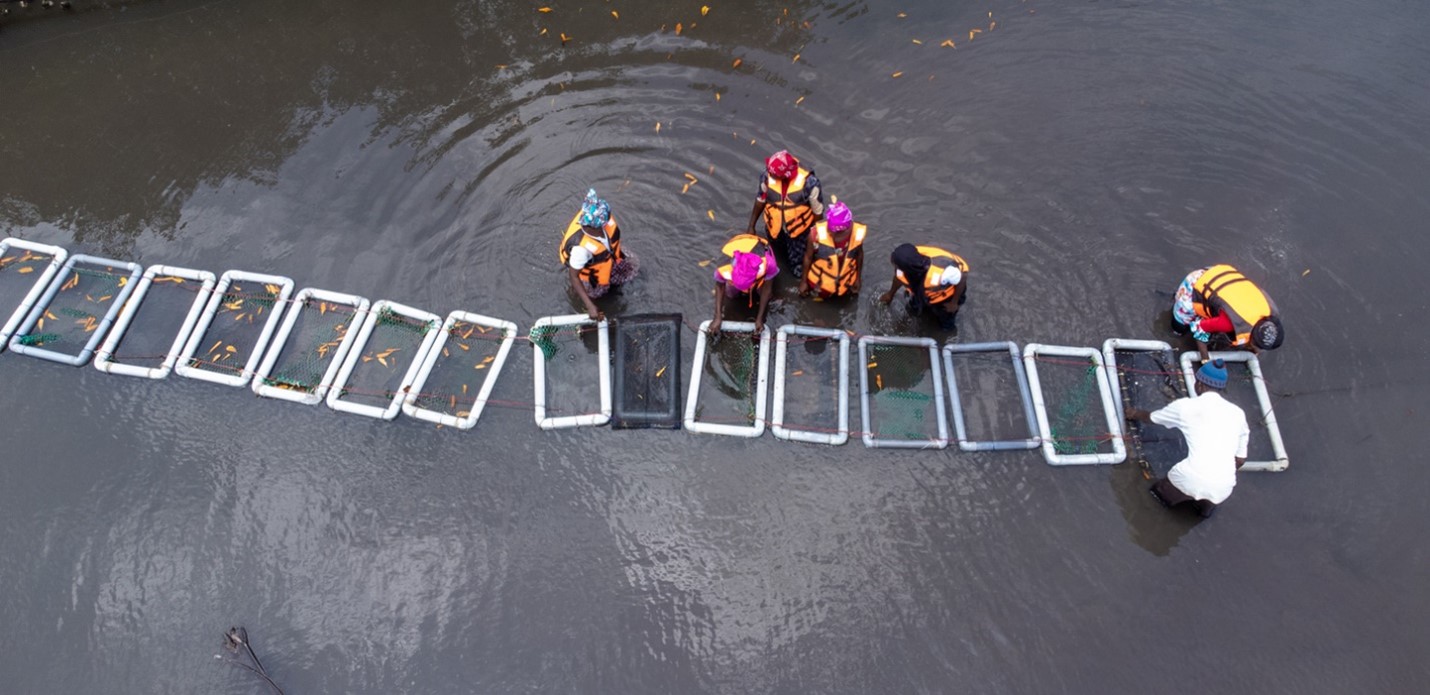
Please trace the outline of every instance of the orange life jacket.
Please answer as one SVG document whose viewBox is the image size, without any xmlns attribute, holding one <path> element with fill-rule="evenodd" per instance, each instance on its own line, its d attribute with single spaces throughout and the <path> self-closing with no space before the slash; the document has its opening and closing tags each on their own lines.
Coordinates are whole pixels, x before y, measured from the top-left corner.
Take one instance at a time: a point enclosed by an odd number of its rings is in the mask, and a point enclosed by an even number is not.
<svg viewBox="0 0 1430 695">
<path fill-rule="evenodd" d="M 749 291 L 752 298 L 767 280 L 766 274 L 769 262 L 764 258 L 769 251 L 769 246 L 766 241 L 756 236 L 748 234 L 739 234 L 726 243 L 721 251 L 728 257 L 733 258 L 735 251 L 759 255 L 762 259 L 759 277 Z M 717 272 L 727 284 L 732 282 L 733 263 L 726 263 L 718 268 Z"/>
<path fill-rule="evenodd" d="M 814 258 L 806 273 L 806 282 L 825 296 L 841 296 L 851 291 L 859 280 L 863 253 L 854 253 L 862 246 L 867 230 L 866 225 L 854 223 L 846 247 L 840 249 L 835 243 L 825 221 L 820 221 L 814 225 Z"/>
<path fill-rule="evenodd" d="M 959 256 L 948 251 L 933 246 L 917 246 L 918 253 L 930 259 L 930 267 L 925 277 L 925 296 L 930 304 L 937 304 L 947 301 L 953 297 L 959 287 L 965 283 L 969 267 L 965 260 Z M 956 285 L 942 285 L 940 281 L 941 272 L 952 265 L 956 265 L 966 277 Z M 909 283 L 901 270 L 895 270 L 896 280 L 905 287 L 909 287 Z"/>
<path fill-rule="evenodd" d="M 1193 284 L 1193 308 L 1200 317 L 1209 318 L 1224 314 L 1231 320 L 1234 330 L 1233 346 L 1242 346 L 1250 343 L 1252 329 L 1258 321 L 1276 314 L 1275 305 L 1254 283 L 1230 265 L 1221 264 L 1208 267 Z"/>
<path fill-rule="evenodd" d="M 811 191 L 807 188 L 806 181 L 813 173 L 801 167 L 786 188 L 784 181 L 767 175 L 766 186 L 767 192 L 763 217 L 769 239 L 777 239 L 783 232 L 794 238 L 800 237 L 808 231 L 816 220 L 810 204 Z"/>
<path fill-rule="evenodd" d="M 583 247 L 593 256 L 587 265 L 578 271 L 578 276 L 590 285 L 608 285 L 616 262 L 624 258 L 620 245 L 620 232 L 614 215 L 610 216 L 603 229 L 610 244 L 609 248 L 600 239 L 584 233 L 579 221 L 581 213 L 577 213 L 566 230 L 559 248 L 559 257 L 563 265 L 568 265 L 571 252 L 578 245 Z"/>
</svg>

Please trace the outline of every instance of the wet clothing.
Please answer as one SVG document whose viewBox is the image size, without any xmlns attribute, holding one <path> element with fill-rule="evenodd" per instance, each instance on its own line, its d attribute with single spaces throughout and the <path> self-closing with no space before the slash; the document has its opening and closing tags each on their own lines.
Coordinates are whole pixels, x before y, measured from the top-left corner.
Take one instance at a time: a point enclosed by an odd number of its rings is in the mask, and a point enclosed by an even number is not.
<svg viewBox="0 0 1430 695">
<path fill-rule="evenodd" d="M 612 288 L 616 288 L 628 283 L 638 275 L 639 269 L 639 259 L 637 255 L 631 252 L 625 252 L 620 260 L 616 261 L 612 269 L 609 283 L 605 285 L 586 285 L 587 296 L 593 299 L 598 299 L 608 294 Z"/>
<path fill-rule="evenodd" d="M 1213 334 L 1227 334 L 1232 347 L 1250 346 L 1252 329 L 1260 320 L 1276 316 L 1275 305 L 1262 290 L 1232 266 L 1223 264 L 1194 271 L 1186 276 L 1174 295 L 1173 318 L 1179 323 L 1188 327 L 1193 338 L 1207 344 Z"/>
<path fill-rule="evenodd" d="M 1246 458 L 1250 431 L 1244 412 L 1237 406 L 1227 401 L 1217 391 L 1207 391 L 1197 396 L 1181 398 L 1150 414 L 1151 421 L 1159 425 L 1180 430 L 1185 438 L 1188 450 L 1186 458 L 1174 465 L 1167 475 L 1168 483 L 1190 498 L 1219 504 L 1229 497 L 1236 483 L 1236 458 Z"/>
</svg>

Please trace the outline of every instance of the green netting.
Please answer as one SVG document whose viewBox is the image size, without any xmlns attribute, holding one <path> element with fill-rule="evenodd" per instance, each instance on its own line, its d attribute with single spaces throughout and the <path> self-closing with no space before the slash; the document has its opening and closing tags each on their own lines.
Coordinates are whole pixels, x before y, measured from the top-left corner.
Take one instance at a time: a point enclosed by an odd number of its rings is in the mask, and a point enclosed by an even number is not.
<svg viewBox="0 0 1430 695">
<path fill-rule="evenodd" d="M 417 407 L 463 418 L 467 417 L 500 347 L 502 338 L 501 330 L 456 320 L 448 330 L 448 336 L 420 393 L 416 395 L 415 403 Z"/>
<path fill-rule="evenodd" d="M 703 422 L 751 425 L 755 422 L 759 347 L 758 334 L 723 330 L 708 337 L 704 363 L 701 367 L 703 374 L 696 410 L 696 419 Z"/>
<path fill-rule="evenodd" d="M 78 352 L 88 342 L 111 306 L 114 297 L 128 280 L 128 273 L 102 267 L 88 267 L 77 263 L 62 282 L 59 290 L 32 328 L 29 335 L 22 338 L 22 344 L 45 347 L 52 350 Z"/>
<path fill-rule="evenodd" d="M 189 363 L 193 368 L 235 373 L 241 371 L 256 348 L 264 324 L 271 316 L 282 288 L 276 285 L 261 285 L 254 283 L 232 283 L 221 297 L 217 310 L 199 343 L 198 350 Z"/>
<path fill-rule="evenodd" d="M 323 377 L 337 356 L 337 351 L 356 317 L 353 306 L 309 298 L 298 309 L 298 318 L 269 375 L 263 382 L 268 385 L 310 393 L 319 386 Z"/>
<path fill-rule="evenodd" d="M 1038 370 L 1055 452 L 1065 455 L 1088 454 L 1111 451 L 1111 446 L 1104 443 L 1107 438 L 1107 426 L 1098 382 L 1103 375 L 1092 360 L 1067 357 L 1039 357 Z"/>
<path fill-rule="evenodd" d="M 384 308 L 380 310 L 358 360 L 343 389 L 342 398 L 356 402 L 384 406 L 391 402 L 401 385 L 402 379 L 428 332 L 437 328 L 434 322 L 407 317 Z"/>
<path fill-rule="evenodd" d="M 931 366 L 928 347 L 872 343 L 867 346 L 868 363 L 862 367 L 867 370 L 871 434 L 879 439 L 930 440 L 939 438 L 938 420 Z"/>
</svg>

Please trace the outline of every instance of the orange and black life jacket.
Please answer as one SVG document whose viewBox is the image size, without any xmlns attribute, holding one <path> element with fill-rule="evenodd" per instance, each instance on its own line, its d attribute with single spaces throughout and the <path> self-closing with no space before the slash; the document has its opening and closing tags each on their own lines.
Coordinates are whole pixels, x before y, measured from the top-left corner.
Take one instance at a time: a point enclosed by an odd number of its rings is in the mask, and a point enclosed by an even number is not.
<svg viewBox="0 0 1430 695">
<path fill-rule="evenodd" d="M 965 260 L 959 256 L 948 251 L 933 246 L 917 246 L 918 253 L 930 259 L 930 267 L 925 277 L 925 296 L 930 304 L 938 304 L 949 300 L 954 296 L 958 288 L 965 283 L 969 267 Z M 955 264 L 965 276 L 957 285 L 942 285 L 940 281 L 941 272 Z M 908 287 L 909 283 L 901 270 L 895 270 L 895 277 L 904 287 Z"/>
<path fill-rule="evenodd" d="M 586 234 L 579 223 L 580 212 L 572 220 L 563 237 L 559 250 L 561 264 L 568 265 L 572 250 L 578 245 L 584 247 L 592 256 L 591 262 L 577 272 L 581 279 L 591 285 L 609 285 L 615 262 L 624 258 L 620 244 L 620 232 L 615 218 L 612 214 L 603 228 L 609 242 L 609 248 L 601 239 Z"/>
<path fill-rule="evenodd" d="M 783 233 L 795 238 L 802 236 L 812 227 L 815 217 L 810 204 L 811 193 L 806 181 L 814 174 L 801 167 L 794 178 L 786 186 L 784 181 L 767 175 L 766 184 L 766 205 L 763 215 L 767 233 L 770 239 L 776 239 Z"/>
<path fill-rule="evenodd" d="M 1274 303 L 1250 280 L 1230 265 L 1221 264 L 1208 267 L 1193 284 L 1193 307 L 1197 314 L 1204 318 L 1211 318 L 1224 314 L 1231 320 L 1235 334 L 1233 346 L 1242 346 L 1250 343 L 1252 329 L 1256 323 L 1275 314 L 1276 310 Z"/>
<path fill-rule="evenodd" d="M 814 258 L 806 273 L 806 282 L 825 296 L 841 296 L 851 291 L 858 282 L 862 263 L 862 253 L 854 253 L 862 247 L 867 230 L 866 225 L 854 223 L 846 246 L 839 249 L 825 221 L 820 221 L 814 225 Z"/>
</svg>

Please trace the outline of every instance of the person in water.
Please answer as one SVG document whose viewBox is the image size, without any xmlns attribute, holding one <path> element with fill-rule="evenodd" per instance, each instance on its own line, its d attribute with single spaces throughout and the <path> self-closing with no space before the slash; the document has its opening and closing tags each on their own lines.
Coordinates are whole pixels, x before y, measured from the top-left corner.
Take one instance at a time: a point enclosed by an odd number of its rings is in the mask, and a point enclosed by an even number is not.
<svg viewBox="0 0 1430 695">
<path fill-rule="evenodd" d="M 754 234 L 756 222 L 763 217 L 766 235 L 780 257 L 787 260 L 797 278 L 800 274 L 805 255 L 808 232 L 825 213 L 820 181 L 813 172 L 802 167 L 797 159 L 787 151 L 781 149 L 766 160 L 766 175 L 761 178 L 758 193 L 745 234 Z"/>
<path fill-rule="evenodd" d="M 607 202 L 597 196 L 595 189 L 589 189 L 579 210 L 568 226 L 559 248 L 560 261 L 566 268 L 571 288 L 585 306 L 588 316 L 594 320 L 604 317 L 593 301 L 606 295 L 612 287 L 621 286 L 634 278 L 638 270 L 637 257 L 622 250 L 620 230 Z"/>
<path fill-rule="evenodd" d="M 1245 414 L 1241 408 L 1223 398 L 1220 392 L 1226 387 L 1228 375 L 1224 360 L 1217 359 L 1200 366 L 1195 375 L 1195 396 L 1178 399 L 1154 412 L 1129 408 L 1126 417 L 1130 419 L 1180 430 L 1187 444 L 1187 456 L 1171 468 L 1168 475 L 1153 483 L 1150 493 L 1168 508 L 1191 502 L 1203 518 L 1210 518 L 1217 507 L 1229 497 L 1236 483 L 1236 473 L 1245 463 L 1250 432 Z"/>
<path fill-rule="evenodd" d="M 1221 264 L 1193 271 L 1185 277 L 1175 293 L 1172 314 L 1172 330 L 1180 335 L 1189 335 L 1195 340 L 1203 364 L 1209 359 L 1209 344 L 1257 352 L 1278 348 L 1284 340 L 1284 331 L 1275 305 L 1261 289 L 1232 266 Z"/>
<path fill-rule="evenodd" d="M 919 316 L 927 313 L 935 317 L 941 329 L 950 330 L 956 326 L 956 315 L 966 296 L 969 266 L 961 257 L 943 249 L 931 246 L 916 246 L 905 243 L 895 248 L 889 259 L 896 269 L 890 289 L 879 298 L 882 303 L 889 304 L 901 286 L 909 291 L 907 310 L 910 316 Z"/>
<path fill-rule="evenodd" d="M 732 261 L 715 269 L 713 276 L 716 292 L 714 317 L 709 326 L 709 331 L 712 335 L 720 330 L 726 300 L 746 296 L 751 304 L 757 294 L 759 303 L 755 323 L 755 334 L 760 333 L 763 329 L 768 303 L 773 291 L 773 279 L 780 271 L 776 257 L 768 242 L 750 234 L 739 234 L 724 245 L 724 252 Z"/>
<path fill-rule="evenodd" d="M 804 282 L 800 290 L 801 297 L 817 291 L 819 297 L 825 299 L 857 294 L 861 287 L 862 276 L 863 246 L 867 230 L 865 225 L 854 222 L 851 210 L 841 201 L 829 206 L 825 220 L 817 222 L 814 226 L 811 242 L 807 245 L 803 260 Z"/>
</svg>

